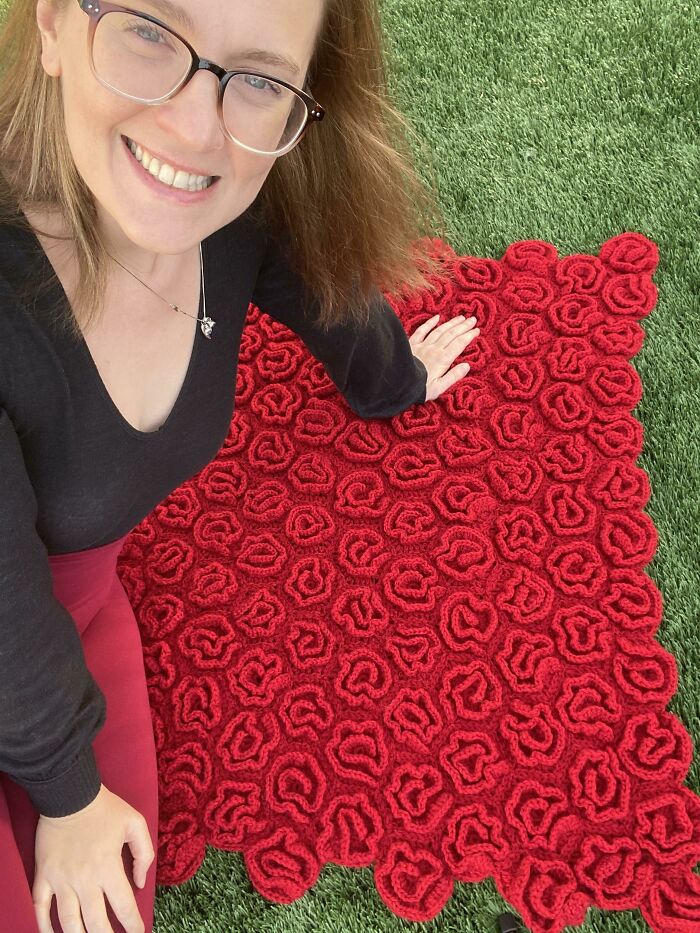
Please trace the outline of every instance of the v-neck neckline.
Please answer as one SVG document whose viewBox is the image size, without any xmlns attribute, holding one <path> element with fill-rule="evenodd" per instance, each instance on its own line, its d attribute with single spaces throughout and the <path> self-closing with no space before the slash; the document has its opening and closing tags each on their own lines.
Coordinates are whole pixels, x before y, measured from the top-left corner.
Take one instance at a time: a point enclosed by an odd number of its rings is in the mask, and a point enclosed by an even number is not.
<svg viewBox="0 0 700 933">
<path fill-rule="evenodd" d="M 166 419 L 157 429 L 150 431 L 141 431 L 129 422 L 115 403 L 106 386 L 82 332 L 77 345 L 93 381 L 104 400 L 112 418 L 117 421 L 125 432 L 136 438 L 143 439 L 162 437 L 174 422 L 182 406 L 194 374 L 199 356 L 199 346 L 205 334 L 198 335 L 202 327 L 198 324 L 195 328 L 188 366 L 180 391 Z M 32 230 L 28 232 L 35 247 L 39 252 L 41 261 L 53 274 L 55 281 L 55 288 L 69 307 L 70 303 L 62 283 L 36 234 Z M 205 282 L 210 279 L 210 270 L 207 260 L 206 241 L 202 241 L 202 260 Z M 200 276 L 199 302 L 197 317 L 202 317 L 203 301 L 203 293 Z"/>
</svg>

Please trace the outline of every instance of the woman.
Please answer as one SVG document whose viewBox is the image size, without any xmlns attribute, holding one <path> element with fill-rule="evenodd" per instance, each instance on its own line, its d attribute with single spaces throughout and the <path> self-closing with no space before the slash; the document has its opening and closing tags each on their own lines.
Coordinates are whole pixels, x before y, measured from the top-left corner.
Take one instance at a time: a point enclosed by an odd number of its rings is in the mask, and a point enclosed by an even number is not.
<svg viewBox="0 0 700 933">
<path fill-rule="evenodd" d="M 213 459 L 225 438 L 233 412 L 239 341 L 250 301 L 301 336 L 358 416 L 385 418 L 441 394 L 467 371 L 450 365 L 478 331 L 471 321 L 424 322 L 410 338 L 378 289 L 433 288 L 442 263 L 417 246 L 420 216 L 439 213 L 416 173 L 400 131 L 407 128 L 387 96 L 380 25 L 374 0 L 213 0 L 205 4 L 143 0 L 134 9 L 92 0 L 12 0 L 0 40 L 0 472 L 4 479 L 0 543 L 0 903 L 7 932 L 152 929 L 157 823 L 156 760 L 139 634 L 134 615 L 114 568 L 125 537 L 164 497 Z"/>
</svg>

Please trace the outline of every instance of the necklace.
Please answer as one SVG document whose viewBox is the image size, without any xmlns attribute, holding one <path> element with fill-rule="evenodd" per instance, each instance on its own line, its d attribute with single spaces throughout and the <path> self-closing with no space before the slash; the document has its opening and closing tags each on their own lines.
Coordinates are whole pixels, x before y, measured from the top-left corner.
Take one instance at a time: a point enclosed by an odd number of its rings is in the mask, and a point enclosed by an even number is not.
<svg viewBox="0 0 700 933">
<path fill-rule="evenodd" d="M 205 337 L 211 339 L 212 330 L 216 322 L 206 315 L 206 300 L 202 251 L 202 247 L 200 242 L 199 248 L 202 290 L 202 295 L 204 306 L 204 316 L 200 318 L 196 316 L 196 320 L 200 321 L 200 328 Z M 128 269 L 118 260 L 108 253 L 109 256 L 126 271 L 140 282 L 146 287 L 160 298 L 168 303 L 172 309 L 191 317 L 195 317 L 187 312 L 182 311 L 177 305 L 167 301 L 154 290 Z"/>
</svg>

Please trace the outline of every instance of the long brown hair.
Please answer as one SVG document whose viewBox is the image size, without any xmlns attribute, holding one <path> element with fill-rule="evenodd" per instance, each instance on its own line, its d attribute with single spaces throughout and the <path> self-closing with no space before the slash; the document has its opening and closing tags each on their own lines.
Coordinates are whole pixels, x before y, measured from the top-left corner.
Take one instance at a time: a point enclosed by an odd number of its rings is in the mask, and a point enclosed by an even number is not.
<svg viewBox="0 0 700 933">
<path fill-rule="evenodd" d="M 388 87 L 388 55 L 376 0 L 325 0 L 324 17 L 307 77 L 309 90 L 327 110 L 323 123 L 312 127 L 292 151 L 277 159 L 263 185 L 260 204 L 270 232 L 288 235 L 289 257 L 310 291 L 320 300 L 318 322 L 323 327 L 345 320 L 364 323 L 377 288 L 397 298 L 421 289 L 435 289 L 435 279 L 444 275 L 442 262 L 429 249 L 429 237 L 447 239 L 445 220 L 438 206 L 435 170 L 429 149 L 391 99 Z M 12 0 L 0 36 L 0 222 L 27 229 L 28 221 L 18 206 L 59 212 L 74 243 L 79 273 L 72 308 L 57 307 L 58 325 L 78 338 L 81 332 L 77 319 L 86 325 L 101 313 L 109 260 L 99 234 L 94 197 L 75 167 L 67 139 L 59 80 L 46 74 L 41 63 L 41 41 L 36 19 L 36 0 Z M 417 173 L 412 138 L 430 175 L 429 183 Z M 30 287 L 37 290 L 52 283 L 34 278 Z M 51 0 L 60 11 L 76 0 Z"/>
</svg>

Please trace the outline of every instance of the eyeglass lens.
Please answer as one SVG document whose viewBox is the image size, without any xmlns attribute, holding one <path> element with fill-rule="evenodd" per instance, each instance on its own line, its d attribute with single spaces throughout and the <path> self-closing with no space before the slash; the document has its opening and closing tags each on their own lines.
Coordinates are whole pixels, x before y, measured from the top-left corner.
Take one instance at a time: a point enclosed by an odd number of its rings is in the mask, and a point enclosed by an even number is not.
<svg viewBox="0 0 700 933">
<path fill-rule="evenodd" d="M 152 102 L 165 97 L 181 83 L 189 71 L 192 59 L 189 50 L 176 36 L 135 13 L 106 12 L 98 22 L 94 37 L 92 53 L 94 68 L 101 81 L 116 91 L 146 102 Z M 263 154 L 274 154 L 287 146 L 299 135 L 307 117 L 307 106 L 297 94 L 274 81 L 247 74 L 236 74 L 227 83 L 223 100 L 224 123 L 231 136 L 239 142 Z"/>
</svg>

